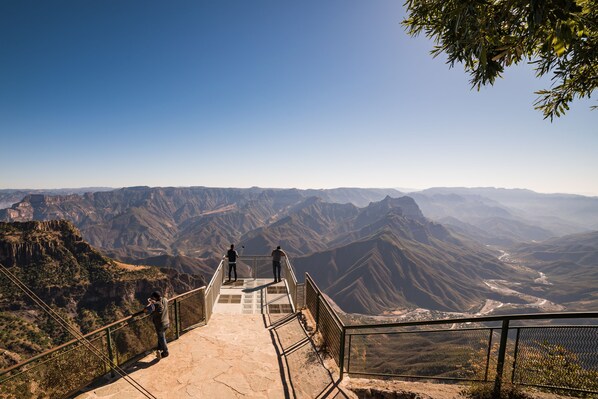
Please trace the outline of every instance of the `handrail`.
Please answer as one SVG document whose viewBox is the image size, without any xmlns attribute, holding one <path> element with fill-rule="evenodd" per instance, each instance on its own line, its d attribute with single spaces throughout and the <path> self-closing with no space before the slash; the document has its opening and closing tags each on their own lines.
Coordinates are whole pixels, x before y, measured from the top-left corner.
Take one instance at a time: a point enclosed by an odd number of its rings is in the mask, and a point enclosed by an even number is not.
<svg viewBox="0 0 598 399">
<path fill-rule="evenodd" d="M 288 268 L 292 278 L 296 285 L 298 282 L 298 281 L 295 274 L 294 269 L 291 263 L 289 258 L 287 257 L 285 258 L 288 265 Z"/>
<path fill-rule="evenodd" d="M 203 287 L 196 288 L 178 295 L 167 300 L 170 301 L 168 302 L 185 297 L 203 289 L 206 289 L 206 286 L 201 286 Z"/>
<path fill-rule="evenodd" d="M 455 324 L 466 323 L 489 322 L 498 322 L 507 319 L 511 321 L 518 320 L 562 319 L 589 318 L 598 318 L 598 311 L 593 312 L 572 312 L 550 313 L 542 313 L 520 314 L 493 316 L 489 316 L 465 318 L 447 319 L 422 321 L 368 324 L 347 325 L 346 327 L 351 330 L 385 328 L 404 327 L 422 325 Z"/>
<path fill-rule="evenodd" d="M 224 281 L 224 269 L 225 257 L 223 256 L 210 281 L 208 285 L 204 294 L 205 299 L 204 302 L 204 310 L 207 323 L 211 317 L 214 305 L 217 297 L 217 292 L 215 294 L 216 286 L 219 292 L 223 279 Z"/>
<path fill-rule="evenodd" d="M 213 286 L 215 283 L 216 277 L 218 274 L 219 268 L 220 270 L 223 266 L 225 257 L 223 257 L 220 262 L 208 284 L 206 291 L 210 290 Z"/>
</svg>

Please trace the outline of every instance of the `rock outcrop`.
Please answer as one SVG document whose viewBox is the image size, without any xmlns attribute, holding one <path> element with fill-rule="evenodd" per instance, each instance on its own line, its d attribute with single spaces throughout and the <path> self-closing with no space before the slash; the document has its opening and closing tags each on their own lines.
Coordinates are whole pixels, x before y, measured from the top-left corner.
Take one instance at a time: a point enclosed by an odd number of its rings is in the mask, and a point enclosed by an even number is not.
<svg viewBox="0 0 598 399">
<path fill-rule="evenodd" d="M 82 239 L 80 232 L 69 221 L 54 220 L 43 222 L 28 222 L 0 223 L 0 263 L 79 330 L 84 333 L 141 309 L 150 293 L 156 290 L 163 292 L 167 297 L 204 285 L 205 281 L 202 276 L 183 274 L 171 269 L 161 269 L 150 266 L 130 265 L 115 261 L 103 255 Z M 61 343 L 70 338 L 10 280 L 0 273 L 0 328 L 5 331 L 0 337 L 0 348 L 5 355 L 0 355 L 0 367 L 10 365 L 22 356 L 26 357 Z"/>
</svg>

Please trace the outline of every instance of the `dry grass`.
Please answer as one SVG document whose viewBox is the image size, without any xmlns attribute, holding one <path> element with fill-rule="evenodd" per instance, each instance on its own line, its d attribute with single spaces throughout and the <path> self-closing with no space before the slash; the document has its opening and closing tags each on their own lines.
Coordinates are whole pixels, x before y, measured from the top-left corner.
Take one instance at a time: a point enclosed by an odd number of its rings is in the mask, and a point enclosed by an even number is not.
<svg viewBox="0 0 598 399">
<path fill-rule="evenodd" d="M 115 261 L 115 265 L 116 264 L 118 268 L 129 271 L 136 271 L 145 270 L 149 268 L 149 266 L 137 265 L 133 265 Z"/>
</svg>

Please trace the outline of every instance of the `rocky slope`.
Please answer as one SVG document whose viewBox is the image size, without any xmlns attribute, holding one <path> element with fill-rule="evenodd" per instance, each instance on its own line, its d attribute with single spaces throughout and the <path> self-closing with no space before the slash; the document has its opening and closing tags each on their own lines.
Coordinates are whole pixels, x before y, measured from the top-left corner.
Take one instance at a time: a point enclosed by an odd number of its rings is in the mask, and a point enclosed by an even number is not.
<svg viewBox="0 0 598 399">
<path fill-rule="evenodd" d="M 158 289 L 168 296 L 204 285 L 205 281 L 202 276 L 194 276 L 148 266 L 134 266 L 115 261 L 104 256 L 83 240 L 80 233 L 69 221 L 48 221 L 46 222 L 0 223 L 0 263 L 7 268 L 49 305 L 53 307 L 76 328 L 85 333 L 140 309 L 149 293 Z M 6 366 L 71 338 L 29 300 L 19 289 L 2 274 L 0 278 L 0 347 L 4 349 L 0 358 L 0 367 Z"/>
<path fill-rule="evenodd" d="M 294 266 L 300 272 L 309 272 L 321 287 L 344 311 L 367 314 L 382 314 L 402 309 L 420 307 L 433 310 L 452 311 L 470 311 L 480 306 L 484 299 L 498 297 L 484 284 L 484 280 L 509 277 L 529 280 L 529 274 L 521 272 L 497 260 L 494 253 L 475 243 L 454 235 L 441 225 L 428 220 L 413 208 L 414 201 L 406 197 L 399 199 L 387 199 L 364 208 L 348 223 L 350 232 L 340 234 L 330 242 L 331 249 L 294 259 Z"/>
</svg>

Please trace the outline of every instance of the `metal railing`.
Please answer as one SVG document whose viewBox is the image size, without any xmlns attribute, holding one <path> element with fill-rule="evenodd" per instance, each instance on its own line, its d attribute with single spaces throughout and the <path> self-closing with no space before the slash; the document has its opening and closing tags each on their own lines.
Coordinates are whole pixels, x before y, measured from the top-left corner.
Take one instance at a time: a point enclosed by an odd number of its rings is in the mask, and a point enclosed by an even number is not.
<svg viewBox="0 0 598 399">
<path fill-rule="evenodd" d="M 241 255 L 237 260 L 237 271 L 240 278 L 265 279 L 269 279 L 273 278 L 272 257 L 267 255 Z"/>
<path fill-rule="evenodd" d="M 598 312 L 581 312 L 511 315 L 426 321 L 380 324 L 345 325 L 326 297 L 319 289 L 311 277 L 306 273 L 305 293 L 306 305 L 316 322 L 316 330 L 320 332 L 328 351 L 339 367 L 340 379 L 346 371 L 350 375 L 392 378 L 467 381 L 476 381 L 494 383 L 495 395 L 499 392 L 503 382 L 582 393 L 598 394 Z M 572 321 L 577 324 L 565 325 L 558 324 Z"/>
<path fill-rule="evenodd" d="M 282 275 L 285 280 L 288 292 L 291 299 L 291 303 L 294 311 L 300 308 L 298 300 L 298 285 L 296 277 L 292 266 L 289 259 L 286 256 L 281 262 Z"/>
<path fill-rule="evenodd" d="M 316 323 L 316 331 L 320 332 L 322 337 L 324 346 L 327 351 L 335 360 L 339 366 L 342 374 L 345 345 L 345 325 L 335 312 L 323 293 L 322 293 L 308 273 L 306 273 L 305 282 L 305 300 L 307 309 L 309 310 Z"/>
<path fill-rule="evenodd" d="M 268 255 L 242 255 L 237 258 L 236 266 L 237 270 L 237 277 L 240 279 L 273 279 L 273 274 L 272 257 Z M 302 306 L 298 297 L 298 291 L 301 291 L 303 285 L 298 283 L 297 279 L 290 261 L 286 256 L 281 261 L 281 276 L 285 279 L 291 303 L 295 310 Z M 223 258 L 213 278 L 208 287 L 207 294 L 209 296 L 212 283 L 217 284 L 216 280 L 221 283 L 228 279 L 228 262 L 226 258 Z M 217 294 L 212 300 L 217 301 Z M 219 292 L 220 286 L 218 288 L 215 292 Z M 221 275 L 219 273 L 222 268 Z"/>
<path fill-rule="evenodd" d="M 108 363 L 91 354 L 80 340 L 74 339 L 11 367 L 0 371 L 0 399 L 49 398 L 57 398 L 68 397 L 107 373 L 113 371 Z M 84 336 L 93 346 L 119 366 L 155 348 L 157 343 L 155 329 L 149 315 L 142 316 L 129 316 L 89 333 Z M 205 304 L 205 286 L 171 298 L 169 302 L 170 329 L 166 331 L 168 340 L 175 339 L 197 325 L 206 321 Z"/>
<path fill-rule="evenodd" d="M 228 264 L 224 258 L 220 262 L 205 291 L 205 305 L 206 323 L 208 323 L 212 315 L 214 305 L 218 299 L 220 292 L 221 287 L 225 277 L 225 270 L 224 272 L 225 262 L 228 268 Z"/>
</svg>

